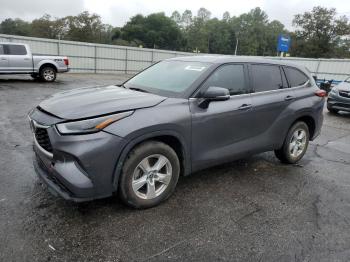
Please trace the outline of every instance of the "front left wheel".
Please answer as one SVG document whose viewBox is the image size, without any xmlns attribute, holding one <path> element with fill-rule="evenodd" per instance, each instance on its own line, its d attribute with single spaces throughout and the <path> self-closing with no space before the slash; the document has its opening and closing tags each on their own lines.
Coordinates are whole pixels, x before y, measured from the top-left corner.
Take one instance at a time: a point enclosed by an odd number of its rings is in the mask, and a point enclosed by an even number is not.
<svg viewBox="0 0 350 262">
<path fill-rule="evenodd" d="M 180 173 L 180 165 L 178 157 L 175 151 L 168 145 L 158 141 L 149 141 L 141 144 L 132 150 L 128 156 L 123 167 L 119 183 L 119 195 L 123 202 L 128 205 L 135 208 L 149 208 L 159 204 L 165 200 L 174 192 Z"/>
</svg>

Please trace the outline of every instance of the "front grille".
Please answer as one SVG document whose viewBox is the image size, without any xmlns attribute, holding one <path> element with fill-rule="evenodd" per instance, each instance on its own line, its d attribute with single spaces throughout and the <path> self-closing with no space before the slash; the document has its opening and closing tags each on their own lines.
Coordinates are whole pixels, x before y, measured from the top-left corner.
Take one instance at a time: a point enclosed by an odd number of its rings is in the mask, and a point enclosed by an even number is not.
<svg viewBox="0 0 350 262">
<path fill-rule="evenodd" d="M 51 153 L 52 153 L 52 147 L 49 136 L 48 135 L 47 129 L 38 127 L 36 127 L 35 130 L 35 136 L 36 140 L 41 147 L 47 151 Z"/>
<path fill-rule="evenodd" d="M 336 106 L 346 108 L 350 108 L 350 104 L 342 103 L 334 103 L 333 106 Z"/>
<path fill-rule="evenodd" d="M 350 92 L 343 91 L 339 91 L 339 95 L 343 97 L 350 98 Z"/>
<path fill-rule="evenodd" d="M 37 160 L 38 166 L 44 171 L 45 177 L 55 184 L 57 186 L 63 191 L 70 195 L 71 196 L 73 196 L 73 193 L 62 183 L 52 174 L 50 172 L 45 165 L 42 160 L 38 157 L 36 158 Z"/>
</svg>

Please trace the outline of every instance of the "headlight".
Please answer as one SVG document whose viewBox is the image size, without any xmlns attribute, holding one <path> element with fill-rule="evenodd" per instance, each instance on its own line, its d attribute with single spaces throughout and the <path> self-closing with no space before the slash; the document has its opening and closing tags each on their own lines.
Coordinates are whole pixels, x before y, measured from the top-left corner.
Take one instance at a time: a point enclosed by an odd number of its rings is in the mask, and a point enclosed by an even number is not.
<svg viewBox="0 0 350 262">
<path fill-rule="evenodd" d="M 90 119 L 77 121 L 68 122 L 57 124 L 56 125 L 56 126 L 58 130 L 61 134 L 83 134 L 99 132 L 100 131 L 109 125 L 128 116 L 129 116 L 134 112 L 132 111 L 127 111 L 129 112 L 124 112 L 116 114 Z"/>
</svg>

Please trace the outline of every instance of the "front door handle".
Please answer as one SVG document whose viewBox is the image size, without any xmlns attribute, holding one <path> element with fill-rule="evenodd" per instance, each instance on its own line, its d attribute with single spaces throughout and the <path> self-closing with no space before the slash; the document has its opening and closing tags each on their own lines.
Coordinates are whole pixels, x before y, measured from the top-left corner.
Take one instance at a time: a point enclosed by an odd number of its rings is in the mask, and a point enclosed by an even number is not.
<svg viewBox="0 0 350 262">
<path fill-rule="evenodd" d="M 253 107 L 252 106 L 251 104 L 244 104 L 242 105 L 237 109 L 240 110 L 247 110 Z"/>
<path fill-rule="evenodd" d="M 24 58 L 24 60 L 29 61 L 27 60 L 31 60 L 28 58 Z"/>
<path fill-rule="evenodd" d="M 294 96 L 289 95 L 284 98 L 285 101 L 289 101 L 294 99 Z"/>
</svg>

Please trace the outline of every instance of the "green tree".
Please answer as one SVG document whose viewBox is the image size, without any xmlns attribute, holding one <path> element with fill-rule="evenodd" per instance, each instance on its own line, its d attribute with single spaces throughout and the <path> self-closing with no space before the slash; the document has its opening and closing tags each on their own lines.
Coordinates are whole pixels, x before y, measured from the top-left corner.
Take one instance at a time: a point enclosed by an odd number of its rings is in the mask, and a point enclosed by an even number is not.
<svg viewBox="0 0 350 262">
<path fill-rule="evenodd" d="M 185 10 L 182 15 L 181 20 L 182 26 L 185 28 L 189 27 L 191 25 L 193 18 L 192 19 L 192 14 L 191 10 Z"/>
<path fill-rule="evenodd" d="M 235 35 L 239 41 L 238 50 L 237 54 L 242 55 L 265 55 L 268 48 L 267 34 L 268 22 L 268 18 L 267 14 L 258 7 L 249 12 L 231 20 L 231 24 L 235 33 Z"/>
<path fill-rule="evenodd" d="M 31 35 L 31 27 L 30 23 L 27 22 L 20 19 L 19 18 L 15 19 L 8 18 L 1 22 L 0 27 L 0 33 L 7 34 L 18 35 L 27 36 Z"/>
<path fill-rule="evenodd" d="M 227 11 L 223 13 L 223 15 L 222 20 L 227 21 L 229 21 L 231 17 L 230 18 L 230 13 Z"/>
<path fill-rule="evenodd" d="M 171 16 L 171 18 L 174 22 L 180 26 L 181 26 L 181 23 L 182 19 L 180 13 L 178 11 L 174 11 Z"/>
<path fill-rule="evenodd" d="M 335 8 L 328 9 L 318 6 L 312 9 L 311 12 L 307 12 L 295 15 L 293 22 L 293 25 L 297 27 L 294 37 L 294 41 L 292 50 L 292 54 L 296 56 L 320 58 L 319 57 L 339 57 L 349 56 L 349 50 L 343 47 L 347 45 L 347 41 L 343 38 L 350 33 L 350 28 L 348 19 L 345 16 L 337 17 Z"/>
<path fill-rule="evenodd" d="M 208 21 L 209 20 L 211 16 L 211 12 L 208 10 L 202 7 L 202 8 L 199 9 L 197 13 L 197 19 L 200 19 L 204 21 Z"/>
<path fill-rule="evenodd" d="M 202 52 L 206 53 L 209 52 L 209 33 L 206 26 L 206 18 L 202 16 L 200 17 L 197 16 L 193 18 L 192 23 L 188 26 L 186 30 L 187 50 L 190 51 Z"/>
<path fill-rule="evenodd" d="M 55 39 L 63 37 L 65 35 L 66 27 L 65 20 L 63 19 L 57 19 L 59 18 L 53 19 L 50 15 L 46 14 L 45 15 L 38 19 L 34 19 L 31 24 L 31 35 L 36 37 L 49 38 Z"/>
<path fill-rule="evenodd" d="M 151 48 L 161 48 L 174 50 L 178 50 L 181 48 L 183 39 L 179 26 L 170 18 L 163 13 L 155 13 L 149 15 L 145 17 L 141 15 L 137 15 L 131 18 L 129 22 L 122 28 L 122 39 L 129 41 L 133 41 L 143 45 L 143 46 Z"/>
<path fill-rule="evenodd" d="M 234 33 L 233 33 L 229 23 L 225 20 L 219 20 L 215 18 L 210 20 L 209 20 L 206 25 L 207 30 L 208 34 L 208 52 L 210 53 L 223 54 L 233 54 L 234 47 L 236 43 L 236 41 Z"/>
<path fill-rule="evenodd" d="M 90 42 L 96 42 L 103 43 L 106 37 L 105 34 L 110 32 L 106 32 L 106 29 L 111 31 L 110 27 L 103 24 L 99 15 L 95 14 L 91 14 L 86 11 L 81 13 L 76 16 L 68 16 L 64 18 L 66 25 L 67 29 L 65 35 L 65 39 L 77 41 Z"/>
</svg>

